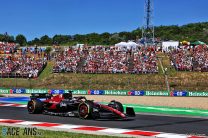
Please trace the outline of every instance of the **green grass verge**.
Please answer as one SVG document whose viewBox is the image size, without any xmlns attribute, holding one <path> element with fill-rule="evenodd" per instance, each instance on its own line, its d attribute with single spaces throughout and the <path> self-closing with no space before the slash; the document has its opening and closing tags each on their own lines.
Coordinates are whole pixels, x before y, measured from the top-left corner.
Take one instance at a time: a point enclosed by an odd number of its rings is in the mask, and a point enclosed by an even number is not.
<svg viewBox="0 0 208 138">
<path fill-rule="evenodd" d="M 53 66 L 53 62 L 48 62 L 46 67 L 42 72 L 39 77 L 39 79 L 43 79 L 47 77 L 48 77 L 48 75 L 52 73 Z"/>
<path fill-rule="evenodd" d="M 3 136 L 2 133 L 2 128 L 13 128 L 10 126 L 11 127 L 5 126 L 0 126 L 0 138 L 15 138 L 13 137 L 18 138 L 25 138 L 32 137 L 49 138 L 117 138 L 119 137 L 111 136 L 96 135 L 86 134 L 75 133 L 67 132 L 57 131 L 53 131 L 45 130 L 37 129 L 37 132 L 41 134 L 39 136 L 23 135 L 24 131 L 24 128 L 20 128 L 19 136 Z"/>
<path fill-rule="evenodd" d="M 140 105 L 130 104 L 126 104 L 128 105 L 124 105 L 124 107 L 129 106 L 129 107 L 133 107 L 135 111 L 135 112 L 140 113 L 152 113 L 161 114 L 174 115 L 178 115 L 193 116 L 208 117 L 208 110 L 203 110 L 197 109 L 191 108 L 193 109 L 183 108 L 170 107 L 160 106 L 148 106 Z"/>
</svg>

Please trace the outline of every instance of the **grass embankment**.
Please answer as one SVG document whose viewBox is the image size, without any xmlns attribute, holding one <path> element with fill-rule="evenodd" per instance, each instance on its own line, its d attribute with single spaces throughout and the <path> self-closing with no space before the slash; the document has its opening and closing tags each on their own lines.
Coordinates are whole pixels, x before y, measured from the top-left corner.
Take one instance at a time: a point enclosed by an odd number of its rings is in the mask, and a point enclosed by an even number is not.
<svg viewBox="0 0 208 138">
<path fill-rule="evenodd" d="M 53 64 L 52 62 L 48 62 L 47 66 L 46 67 L 42 72 L 38 78 L 36 79 L 32 79 L 16 78 L 0 78 L 0 87 L 11 88 L 11 87 L 26 88 L 34 88 L 34 86 L 39 85 L 37 84 L 42 83 L 40 82 L 44 80 L 43 79 L 48 77 L 51 73 L 52 75 L 52 70 Z"/>
<path fill-rule="evenodd" d="M 165 90 L 164 80 L 162 75 L 142 75 L 120 74 L 79 74 L 67 73 L 53 74 L 49 73 L 47 77 L 43 78 L 39 78 L 35 80 L 20 79 L 14 80 L 16 79 L 2 79 L 0 80 L 4 83 L 0 83 L 1 87 L 6 87 L 10 88 L 13 87 L 34 88 L 44 88 L 69 89 L 97 89 L 114 90 L 112 89 L 118 90 L 131 89 L 150 90 L 154 90 L 158 89 L 161 90 Z"/>
<path fill-rule="evenodd" d="M 166 67 L 167 69 L 168 80 L 171 88 L 173 88 L 177 90 L 185 90 L 202 91 L 208 91 L 208 72 L 199 72 L 181 71 L 176 71 L 175 68 L 171 67 L 170 62 L 170 61 L 167 55 L 163 54 L 161 54 L 162 56 L 162 63 L 165 69 Z"/>
<path fill-rule="evenodd" d="M 44 88 L 65 89 L 97 89 L 114 90 L 112 89 L 119 90 L 129 89 L 150 90 L 154 90 L 158 89 L 161 90 L 165 90 L 164 80 L 162 75 L 160 74 L 143 74 L 139 75 L 131 74 L 86 74 L 64 73 L 53 74 L 52 69 L 53 63 L 49 62 L 47 66 L 41 74 L 38 79 L 20 79 L 22 78 L 15 79 L 11 78 L 6 78 L 0 79 L 1 83 L 0 82 L 0 87 L 5 87 L 9 88 L 13 87 L 34 88 Z"/>
<path fill-rule="evenodd" d="M 0 138 L 15 138 L 13 137 L 18 138 L 25 138 L 32 137 L 49 138 L 117 138 L 119 137 L 111 136 L 96 135 L 84 134 L 77 133 L 65 132 L 57 131 L 53 132 L 55 131 L 43 130 L 39 129 L 38 128 L 37 133 L 41 135 L 35 136 L 27 135 L 23 135 L 24 131 L 23 127 L 22 129 L 21 127 L 20 130 L 19 135 L 9 136 L 3 136 L 2 133 L 2 128 L 9 128 L 5 126 L 0 126 L 0 131 L 1 133 Z M 11 125 L 10 128 L 12 128 Z"/>
<path fill-rule="evenodd" d="M 66 89 L 90 89 L 121 90 L 130 90 L 134 89 L 139 90 L 166 90 L 165 79 L 160 65 L 158 61 L 159 73 L 157 74 L 143 74 L 139 75 L 133 74 L 85 74 L 65 73 L 53 74 L 52 69 L 53 63 L 49 62 L 47 66 L 38 78 L 29 80 L 27 79 L 7 79 L 9 78 L 0 79 L 0 87 L 5 87 L 9 88 L 13 87 L 34 88 L 43 88 Z M 170 66 L 170 62 L 168 56 L 162 53 L 159 53 L 158 56 L 161 60 L 164 68 L 167 68 L 167 72 L 169 84 L 172 89 L 180 90 L 201 91 L 208 91 L 208 73 L 200 72 L 179 72 Z"/>
</svg>

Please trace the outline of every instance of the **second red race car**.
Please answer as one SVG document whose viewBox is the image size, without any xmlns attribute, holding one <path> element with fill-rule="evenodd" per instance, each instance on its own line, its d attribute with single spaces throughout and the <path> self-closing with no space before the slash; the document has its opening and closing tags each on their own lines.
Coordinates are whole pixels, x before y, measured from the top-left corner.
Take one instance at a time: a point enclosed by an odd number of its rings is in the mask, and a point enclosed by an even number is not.
<svg viewBox="0 0 208 138">
<path fill-rule="evenodd" d="M 49 94 L 32 94 L 30 97 L 30 101 L 28 101 L 27 108 L 29 113 L 32 114 L 39 114 L 39 113 L 52 115 L 67 116 L 76 116 L 82 119 L 100 119 L 104 118 L 113 119 L 126 119 L 130 117 L 134 117 L 135 115 L 134 109 L 131 107 L 126 107 L 126 111 L 124 114 L 124 109 L 122 104 L 120 102 L 113 100 L 108 104 L 107 105 L 98 103 L 93 101 L 94 100 L 88 100 L 83 96 L 73 97 L 71 92 L 68 93 L 60 94 L 53 96 L 55 95 Z"/>
</svg>

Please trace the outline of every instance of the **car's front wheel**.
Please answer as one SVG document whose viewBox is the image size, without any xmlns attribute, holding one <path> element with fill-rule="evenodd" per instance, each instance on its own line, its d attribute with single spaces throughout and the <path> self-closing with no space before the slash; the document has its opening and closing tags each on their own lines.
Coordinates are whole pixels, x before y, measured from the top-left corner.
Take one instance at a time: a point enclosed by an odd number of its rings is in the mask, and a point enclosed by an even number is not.
<svg viewBox="0 0 208 138">
<path fill-rule="evenodd" d="M 27 105 L 28 112 L 31 114 L 35 114 L 42 113 L 43 107 L 42 102 L 40 100 L 34 99 L 35 100 L 30 100 Z"/>
</svg>

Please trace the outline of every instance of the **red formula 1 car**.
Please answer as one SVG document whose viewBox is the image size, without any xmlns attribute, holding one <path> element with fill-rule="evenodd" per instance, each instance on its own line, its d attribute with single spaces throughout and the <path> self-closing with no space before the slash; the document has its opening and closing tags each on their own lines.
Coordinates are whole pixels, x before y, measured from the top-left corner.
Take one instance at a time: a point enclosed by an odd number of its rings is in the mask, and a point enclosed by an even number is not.
<svg viewBox="0 0 208 138">
<path fill-rule="evenodd" d="M 35 114 L 39 113 L 52 115 L 69 116 L 76 116 L 82 119 L 89 119 L 87 118 L 96 119 L 100 119 L 104 118 L 113 119 L 126 119 L 129 117 L 134 117 L 135 115 L 134 109 L 131 107 L 126 107 L 126 113 L 124 113 L 124 109 L 122 104 L 119 102 L 114 100 L 109 103 L 108 105 L 97 103 L 92 100 L 88 100 L 84 97 L 82 96 L 76 97 L 72 97 L 72 92 L 61 94 L 54 96 L 51 94 L 32 94 L 30 97 L 31 101 L 28 101 L 27 108 L 29 113 L 31 114 Z M 44 99 L 45 100 L 40 100 L 40 99 Z"/>
</svg>

